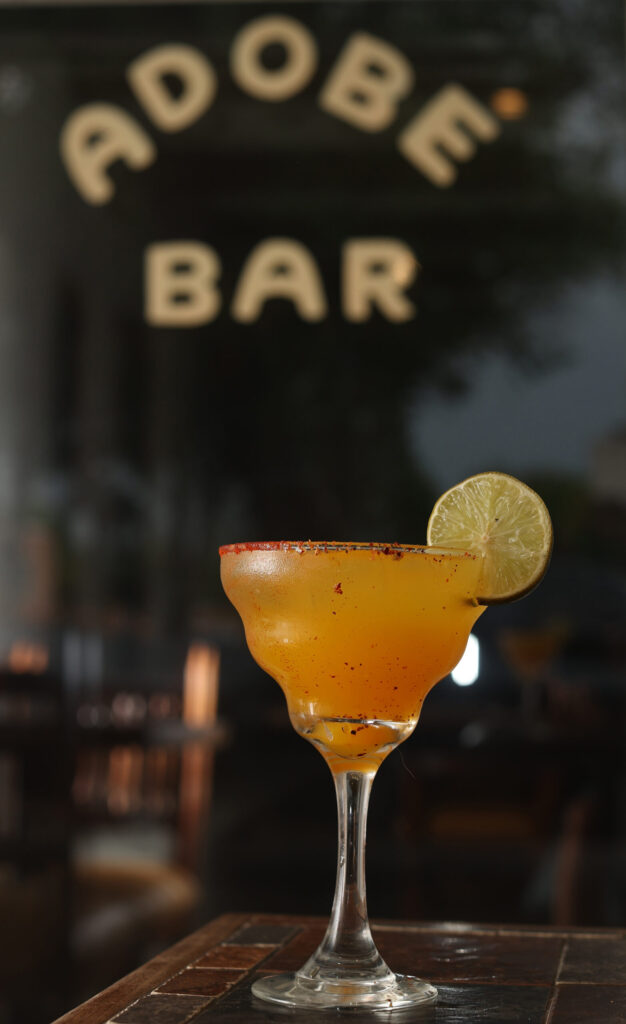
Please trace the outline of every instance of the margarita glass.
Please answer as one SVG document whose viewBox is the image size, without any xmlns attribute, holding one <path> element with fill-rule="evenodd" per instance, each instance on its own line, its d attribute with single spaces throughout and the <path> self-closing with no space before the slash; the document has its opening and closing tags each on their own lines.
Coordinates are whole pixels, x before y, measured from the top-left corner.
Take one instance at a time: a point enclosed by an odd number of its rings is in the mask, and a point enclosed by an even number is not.
<svg viewBox="0 0 626 1024">
<path fill-rule="evenodd" d="M 336 890 L 329 926 L 321 945 L 298 972 L 262 978 L 252 986 L 257 997 L 287 1006 L 321 1008 L 358 1006 L 390 1010 L 434 1001 L 437 989 L 418 978 L 394 974 L 380 956 L 372 938 L 366 908 L 364 853 L 367 808 L 372 781 L 383 758 L 414 731 L 425 696 L 434 684 L 452 670 L 462 656 L 473 624 L 484 609 L 475 602 L 481 570 L 481 556 L 460 550 L 364 543 L 277 542 L 228 545 L 220 549 L 223 588 L 243 620 L 248 646 L 257 663 L 279 683 L 284 692 L 293 728 L 318 748 L 333 774 L 338 802 L 339 842 Z"/>
</svg>

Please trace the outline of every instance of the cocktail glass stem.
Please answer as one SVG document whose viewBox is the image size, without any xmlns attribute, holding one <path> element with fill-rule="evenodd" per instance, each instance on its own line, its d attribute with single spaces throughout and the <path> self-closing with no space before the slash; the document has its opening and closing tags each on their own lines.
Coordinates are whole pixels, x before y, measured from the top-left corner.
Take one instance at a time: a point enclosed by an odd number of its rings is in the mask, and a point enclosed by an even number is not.
<svg viewBox="0 0 626 1024">
<path fill-rule="evenodd" d="M 368 804 L 375 771 L 350 771 L 334 773 L 338 812 L 338 851 L 336 885 L 331 918 L 322 943 L 297 974 L 300 980 L 323 980 L 338 984 L 344 981 L 350 984 L 389 982 L 394 977 L 377 950 L 371 934 L 367 913 L 365 871 L 365 844 Z"/>
<path fill-rule="evenodd" d="M 365 879 L 365 840 L 368 803 L 375 772 L 373 768 L 369 770 L 350 770 L 333 773 L 337 795 L 339 832 L 336 886 L 330 922 L 321 944 L 299 971 L 262 977 L 253 983 L 252 992 L 258 998 L 290 1007 L 325 1009 L 357 1007 L 389 1011 L 432 1003 L 438 997 L 435 987 L 417 977 L 394 974 L 380 956 L 372 937 L 367 914 Z"/>
</svg>

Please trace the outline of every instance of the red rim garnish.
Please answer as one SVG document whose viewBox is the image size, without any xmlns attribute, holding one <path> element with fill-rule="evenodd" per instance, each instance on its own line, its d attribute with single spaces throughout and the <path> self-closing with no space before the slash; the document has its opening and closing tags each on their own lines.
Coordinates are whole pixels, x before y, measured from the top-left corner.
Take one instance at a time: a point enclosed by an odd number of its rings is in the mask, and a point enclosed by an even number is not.
<svg viewBox="0 0 626 1024">
<path fill-rule="evenodd" d="M 407 553 L 422 553 L 435 554 L 443 556 L 477 558 L 476 554 L 469 551 L 438 548 L 430 548 L 425 545 L 412 545 L 396 543 L 327 541 L 283 541 L 274 541 L 241 542 L 219 546 L 220 557 L 226 554 L 238 554 L 254 551 L 292 551 L 299 553 L 306 551 L 323 552 L 344 551 L 369 551 L 398 558 Z"/>
</svg>

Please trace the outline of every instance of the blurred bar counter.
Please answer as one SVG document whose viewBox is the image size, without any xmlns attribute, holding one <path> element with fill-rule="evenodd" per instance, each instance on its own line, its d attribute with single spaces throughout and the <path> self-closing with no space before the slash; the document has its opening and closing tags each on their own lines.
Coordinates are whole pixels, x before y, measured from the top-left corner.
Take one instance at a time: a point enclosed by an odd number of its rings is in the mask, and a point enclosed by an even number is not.
<svg viewBox="0 0 626 1024">
<path fill-rule="evenodd" d="M 615 1024 L 626 1019 L 626 929 L 572 929 L 386 922 L 374 926 L 375 939 L 385 959 L 399 972 L 420 974 L 437 985 L 440 994 L 437 1005 L 417 1013 L 413 1010 L 410 1019 L 439 1024 L 481 1019 L 486 1024 L 505 1024 L 523 1020 L 529 1024 L 578 1024 L 582 1021 Z M 224 914 L 54 1023 L 60 1024 L 168 1024 L 267 1023 L 280 1019 L 279 1010 L 252 1000 L 250 984 L 259 974 L 298 969 L 322 938 L 326 922 L 318 917 Z M 373 1021 L 374 1014 L 350 1013 L 351 1022 Z M 309 1014 L 289 1012 L 291 1022 L 312 1020 Z M 407 1020 L 401 1013 L 376 1015 L 376 1019 Z"/>
</svg>

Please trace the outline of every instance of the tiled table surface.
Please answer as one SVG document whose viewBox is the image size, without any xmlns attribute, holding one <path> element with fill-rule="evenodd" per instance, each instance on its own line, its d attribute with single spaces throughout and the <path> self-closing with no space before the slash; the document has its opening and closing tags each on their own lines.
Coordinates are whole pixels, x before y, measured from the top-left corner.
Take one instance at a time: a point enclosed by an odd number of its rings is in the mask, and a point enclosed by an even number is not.
<svg viewBox="0 0 626 1024">
<path fill-rule="evenodd" d="M 373 1015 L 354 1010 L 345 1016 L 353 1024 L 364 1020 L 419 1021 L 428 1024 L 583 1024 L 616 1024 L 626 1022 L 626 930 L 531 928 L 392 922 L 373 925 L 374 936 L 382 954 L 394 971 L 416 974 L 438 985 L 439 999 L 435 1006 L 418 1012 L 405 1011 Z M 297 969 L 320 942 L 326 923 L 320 919 L 262 915 L 229 914 L 218 918 L 110 988 L 59 1019 L 58 1024 L 240 1024 L 337 1019 L 337 1014 L 295 1013 L 261 1004 L 250 995 L 250 984 L 259 974 Z"/>
</svg>

